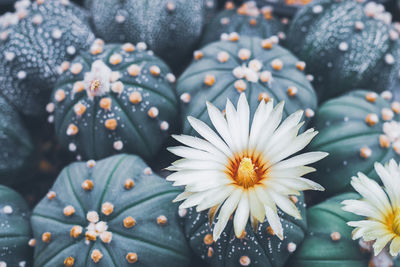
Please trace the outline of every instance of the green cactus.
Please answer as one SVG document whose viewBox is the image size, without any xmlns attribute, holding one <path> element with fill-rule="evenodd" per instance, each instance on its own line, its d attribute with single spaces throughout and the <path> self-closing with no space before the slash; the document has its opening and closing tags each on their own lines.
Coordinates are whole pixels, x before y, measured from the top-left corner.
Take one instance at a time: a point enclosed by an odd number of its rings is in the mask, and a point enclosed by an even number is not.
<svg viewBox="0 0 400 267">
<path fill-rule="evenodd" d="M 187 266 L 190 260 L 190 255 L 180 223 L 177 206 L 171 202 L 181 190 L 171 186 L 160 177 L 154 174 L 139 157 L 121 154 L 96 162 L 92 160 L 85 163 L 73 163 L 63 170 L 48 194 L 34 209 L 31 220 L 34 237 L 37 241 L 34 253 L 34 266 L 129 266 L 133 263 L 137 266 Z"/>
<path fill-rule="evenodd" d="M 32 159 L 34 148 L 30 135 L 22 123 L 21 119 L 17 112 L 7 102 L 3 97 L 0 97 L 0 184 L 15 185 L 22 182 L 27 175 L 27 171 L 32 167 Z"/>
<path fill-rule="evenodd" d="M 216 5 L 213 0 L 132 0 L 122 1 L 118 0 L 98 1 L 86 0 L 86 5 L 90 10 L 92 17 L 92 24 L 97 35 L 108 42 L 145 42 L 154 53 L 164 59 L 167 63 L 173 67 L 178 67 L 188 58 L 200 39 L 203 27 L 209 14 L 213 12 Z"/>
<path fill-rule="evenodd" d="M 32 258 L 32 250 L 30 246 L 34 246 L 34 240 L 30 240 L 31 234 L 31 229 L 29 221 L 29 216 L 30 214 L 29 209 L 23 198 L 19 194 L 7 187 L 0 185 L 0 266 L 30 266 Z"/>
<path fill-rule="evenodd" d="M 306 267 L 317 267 L 321 266 L 328 267 L 333 267 L 337 266 L 344 267 L 361 267 L 368 266 L 369 257 L 369 253 L 363 253 L 358 240 L 353 242 L 351 235 L 353 228 L 347 225 L 348 221 L 360 220 L 361 217 L 342 210 L 341 201 L 349 199 L 358 199 L 359 195 L 355 193 L 346 193 L 341 195 L 331 198 L 317 205 L 307 209 L 307 216 L 308 228 L 306 236 L 302 244 L 296 252 L 290 259 L 287 266 Z"/>
<path fill-rule="evenodd" d="M 245 230 L 245 235 L 239 239 L 235 237 L 232 220 L 228 224 L 218 240 L 213 243 L 212 232 L 212 227 L 210 227 L 207 212 L 197 213 L 194 208 L 179 210 L 180 215 L 183 216 L 186 236 L 190 243 L 190 246 L 196 255 L 204 260 L 211 267 L 228 266 L 233 267 L 248 266 L 273 267 L 283 266 L 290 256 L 296 249 L 303 239 L 306 231 L 305 204 L 303 196 L 291 196 L 291 200 L 295 203 L 303 218 L 302 220 L 297 220 L 290 216 L 278 210 L 278 214 L 282 221 L 284 239 L 282 241 L 276 236 L 266 220 L 257 227 L 257 231 L 254 231 L 252 226 L 248 223 Z"/>
<path fill-rule="evenodd" d="M 372 178 L 376 179 L 377 175 L 374 169 L 374 162 L 386 163 L 392 158 L 399 162 L 400 158 L 400 103 L 396 101 L 391 102 L 391 93 L 387 91 L 383 92 L 380 96 L 373 92 L 358 90 L 328 101 L 321 106 L 315 116 L 315 128 L 320 132 L 309 146 L 310 151 L 326 151 L 331 155 L 315 164 L 319 173 L 309 174 L 311 178 L 324 186 L 328 195 L 351 190 L 350 185 L 351 177 L 361 172 Z"/>
<path fill-rule="evenodd" d="M 43 0 L 31 2 L 24 0 L 16 2 L 16 13 L 3 15 L 0 20 L 0 93 L 22 113 L 31 116 L 45 115 L 44 108 L 53 87 L 59 75 L 58 71 L 59 67 L 63 62 L 71 59 L 82 49 L 87 49 L 94 38 L 88 24 L 88 17 L 85 11 L 74 4 L 64 0 Z"/>
<path fill-rule="evenodd" d="M 391 15 L 385 12 L 383 6 L 374 2 L 366 2 L 351 0 L 338 1 L 324 0 L 316 0 L 299 11 L 293 20 L 287 35 L 287 45 L 291 51 L 307 63 L 308 71 L 314 75 L 314 86 L 321 101 L 326 100 L 344 93 L 355 88 L 363 88 L 371 90 L 381 91 L 391 86 L 394 81 L 398 79 L 398 43 L 399 33 L 390 25 Z"/>
<path fill-rule="evenodd" d="M 278 18 L 273 15 L 272 8 L 268 7 L 265 7 L 261 9 L 257 8 L 256 3 L 252 1 L 237 7 L 236 8 L 234 2 L 227 2 L 225 5 L 225 9 L 219 12 L 206 27 L 202 39 L 202 45 L 204 45 L 219 40 L 228 34 L 235 32 L 241 35 L 254 36 L 262 38 L 268 38 L 274 36 L 274 38 L 278 38 L 278 36 L 284 39 L 285 38 L 284 29 L 284 22 L 289 22 L 286 20 L 282 20 L 283 22 Z"/>
<path fill-rule="evenodd" d="M 266 102 L 273 98 L 276 103 L 285 100 L 284 117 L 300 109 L 305 109 L 306 118 L 307 122 L 313 115 L 317 104 L 315 92 L 303 72 L 305 65 L 285 49 L 275 44 L 273 39 L 262 39 L 255 37 L 248 37 L 230 33 L 229 40 L 212 43 L 194 53 L 195 60 L 180 77 L 177 84 L 177 92 L 181 100 L 182 114 L 182 120 L 184 120 L 184 132 L 188 133 L 192 130 L 185 117 L 189 115 L 210 123 L 206 110 L 206 99 L 221 109 L 225 108 L 227 98 L 236 103 L 242 91 L 246 94 L 251 110 L 253 115 L 259 103 L 263 98 Z"/>
<path fill-rule="evenodd" d="M 153 51 L 147 51 L 145 43 L 118 45 L 103 45 L 102 41 L 98 40 L 91 47 L 90 52 L 82 53 L 68 65 L 58 81 L 53 92 L 52 101 L 47 107 L 48 111 L 53 114 L 48 118 L 55 123 L 56 134 L 61 145 L 76 153 L 84 159 L 96 159 L 103 158 L 118 152 L 127 152 L 137 154 L 148 160 L 155 156 L 168 136 L 170 131 L 175 128 L 178 105 L 172 85 L 175 80 L 167 65 L 153 55 Z"/>
</svg>

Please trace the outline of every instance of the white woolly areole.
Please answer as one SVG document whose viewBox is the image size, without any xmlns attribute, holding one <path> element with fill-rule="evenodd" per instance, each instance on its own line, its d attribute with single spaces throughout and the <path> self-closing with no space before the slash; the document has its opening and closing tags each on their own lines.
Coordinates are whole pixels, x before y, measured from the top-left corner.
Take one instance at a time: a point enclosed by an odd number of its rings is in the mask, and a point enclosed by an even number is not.
<svg viewBox="0 0 400 267">
<path fill-rule="evenodd" d="M 400 141 L 400 122 L 395 121 L 391 121 L 389 122 L 385 122 L 383 125 L 383 131 L 388 138 L 389 138 L 390 142 L 395 142 Z"/>
<path fill-rule="evenodd" d="M 110 80 L 112 73 L 111 69 L 101 60 L 96 60 L 98 61 L 93 62 L 90 72 L 85 73 L 84 84 L 85 89 L 89 98 L 93 100 L 94 97 L 104 95 L 110 91 Z"/>
</svg>

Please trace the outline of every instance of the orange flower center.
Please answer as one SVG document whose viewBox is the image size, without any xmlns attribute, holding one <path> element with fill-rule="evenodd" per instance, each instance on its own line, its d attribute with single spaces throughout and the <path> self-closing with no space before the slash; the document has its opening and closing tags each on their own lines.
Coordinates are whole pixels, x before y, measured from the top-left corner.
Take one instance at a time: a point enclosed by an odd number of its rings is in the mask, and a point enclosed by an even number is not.
<svg viewBox="0 0 400 267">
<path fill-rule="evenodd" d="M 400 210 L 398 210 L 394 212 L 392 227 L 393 232 L 397 235 L 400 236 Z"/>
<path fill-rule="evenodd" d="M 242 187 L 246 189 L 254 186 L 262 180 L 266 178 L 267 170 L 265 166 L 265 162 L 261 158 L 260 156 L 252 156 L 247 155 L 243 156 L 237 156 L 233 159 L 231 159 L 228 165 L 227 169 L 227 173 L 235 183 L 237 185 Z"/>
</svg>

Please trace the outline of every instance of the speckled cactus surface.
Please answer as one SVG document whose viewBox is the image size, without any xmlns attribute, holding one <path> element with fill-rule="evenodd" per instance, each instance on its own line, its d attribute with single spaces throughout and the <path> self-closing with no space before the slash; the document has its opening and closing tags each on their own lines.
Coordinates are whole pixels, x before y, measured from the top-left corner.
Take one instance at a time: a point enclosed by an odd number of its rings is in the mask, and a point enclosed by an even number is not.
<svg viewBox="0 0 400 267">
<path fill-rule="evenodd" d="M 49 119 L 55 122 L 56 134 L 60 143 L 83 159 L 99 159 L 116 153 L 127 152 L 137 154 L 148 160 L 155 156 L 176 124 L 178 102 L 173 89 L 175 78 L 166 64 L 154 55 L 152 51 L 146 49 L 145 43 L 117 45 L 104 45 L 101 40 L 96 40 L 88 52 L 84 52 L 70 63 L 63 65 L 63 73 L 57 83 L 47 109 L 51 114 Z"/>
<path fill-rule="evenodd" d="M 0 266 L 4 267 L 11 266 L 20 266 L 18 267 L 30 266 L 32 258 L 32 249 L 30 246 L 34 246 L 34 241 L 30 240 L 31 234 L 31 229 L 29 219 L 30 212 L 28 207 L 23 198 L 19 194 L 7 187 L 0 185 Z"/>
<path fill-rule="evenodd" d="M 273 9 L 270 7 L 266 7 L 259 9 L 254 1 L 247 2 L 241 5 L 236 5 L 229 0 L 225 5 L 223 10 L 218 13 L 205 28 L 202 38 L 202 45 L 223 39 L 230 33 L 234 32 L 244 36 L 254 36 L 262 38 L 267 38 L 271 37 L 285 39 L 285 35 L 284 31 L 288 20 L 279 18 L 274 16 Z"/>
<path fill-rule="evenodd" d="M 145 42 L 159 56 L 175 67 L 179 67 L 179 64 L 187 58 L 195 47 L 200 38 L 201 33 L 209 13 L 214 12 L 216 4 L 213 0 L 132 0 L 122 1 L 118 0 L 100 1 L 95 1 L 87 0 L 86 5 L 89 9 L 91 13 L 93 26 L 98 36 L 109 42 Z"/>
<path fill-rule="evenodd" d="M 358 240 L 354 241 L 351 238 L 353 228 L 347 225 L 347 222 L 360 220 L 361 217 L 342 210 L 342 206 L 341 201 L 349 199 L 357 199 L 361 197 L 355 193 L 346 193 L 334 197 L 308 209 L 307 214 L 308 227 L 307 234 L 302 244 L 289 261 L 287 266 L 306 267 L 333 267 L 337 266 L 344 267 L 363 267 L 368 266 L 369 257 L 369 253 L 363 253 Z"/>
<path fill-rule="evenodd" d="M 153 173 L 139 157 L 121 154 L 96 162 L 92 160 L 85 163 L 74 163 L 63 170 L 48 194 L 34 209 L 31 221 L 36 244 L 34 254 L 34 266 L 133 266 L 169 266 L 174 267 L 187 266 L 190 259 L 190 253 L 180 224 L 177 205 L 170 203 L 180 191 L 179 187 L 175 188 Z"/>
<path fill-rule="evenodd" d="M 262 39 L 255 37 L 240 36 L 236 32 L 228 35 L 228 39 L 210 44 L 195 52 L 193 62 L 180 77 L 177 84 L 177 92 L 181 102 L 182 112 L 182 119 L 184 123 L 184 132 L 188 133 L 191 129 L 185 117 L 190 115 L 208 123 L 209 121 L 206 110 L 206 101 L 210 101 L 219 108 L 223 109 L 228 99 L 236 103 L 240 93 L 244 92 L 249 102 L 250 108 L 253 113 L 261 100 L 268 101 L 272 99 L 277 103 L 285 100 L 284 117 L 300 109 L 305 109 L 306 121 L 312 117 L 317 104 L 316 95 L 304 72 L 305 63 L 299 60 L 288 51 L 276 44 L 274 38 Z"/>
<path fill-rule="evenodd" d="M 314 75 L 314 85 L 321 100 L 325 100 L 346 92 L 354 88 L 362 88 L 379 91 L 387 89 L 398 77 L 398 43 L 399 33 L 391 24 L 391 15 L 384 11 L 383 6 L 372 2 L 361 3 L 354 0 L 335 1 L 327 0 L 317 0 L 306 6 L 298 12 L 292 23 L 287 36 L 287 47 L 308 64 L 308 71 Z"/>
<path fill-rule="evenodd" d="M 386 163 L 392 158 L 399 162 L 400 158 L 400 102 L 392 101 L 392 94 L 386 91 L 379 95 L 374 92 L 361 90 L 357 90 L 340 97 L 328 101 L 321 106 L 316 114 L 314 127 L 320 132 L 310 144 L 309 149 L 329 152 L 329 157 L 319 162 L 315 166 L 319 172 L 311 174 L 311 178 L 326 188 L 326 196 L 349 190 L 351 177 L 361 172 L 372 178 L 377 178 L 374 168 L 374 162 Z"/>
<path fill-rule="evenodd" d="M 20 117 L 13 107 L 2 97 L 0 97 L 0 184 L 14 185 L 20 183 L 24 180 L 26 180 L 27 172 L 31 166 L 31 162 L 33 158 L 34 148 L 31 138 Z"/>
<path fill-rule="evenodd" d="M 40 0 L 32 2 L 28 0 L 21 0 L 16 3 L 16 12 L 3 15 L 0 19 L 0 93 L 5 97 L 24 114 L 34 116 L 45 113 L 45 105 L 58 76 L 59 65 L 63 62 L 71 59 L 82 49 L 88 48 L 94 37 L 88 25 L 87 16 L 85 11 L 67 0 Z"/>
<path fill-rule="evenodd" d="M 249 222 L 241 238 L 236 238 L 231 219 L 221 236 L 215 243 L 213 240 L 212 233 L 207 212 L 197 213 L 195 209 L 180 209 L 179 213 L 184 218 L 185 232 L 191 248 L 197 256 L 205 261 L 210 267 L 228 266 L 232 267 L 239 266 L 258 266 L 262 267 L 277 266 L 283 266 L 293 252 L 295 252 L 297 247 L 302 241 L 305 234 L 307 222 L 305 216 L 305 204 L 303 196 L 291 196 L 290 198 L 299 210 L 303 220 L 297 220 L 279 210 L 278 214 L 282 221 L 284 239 L 280 240 L 274 233 L 267 220 L 257 226 L 255 231 Z"/>
</svg>

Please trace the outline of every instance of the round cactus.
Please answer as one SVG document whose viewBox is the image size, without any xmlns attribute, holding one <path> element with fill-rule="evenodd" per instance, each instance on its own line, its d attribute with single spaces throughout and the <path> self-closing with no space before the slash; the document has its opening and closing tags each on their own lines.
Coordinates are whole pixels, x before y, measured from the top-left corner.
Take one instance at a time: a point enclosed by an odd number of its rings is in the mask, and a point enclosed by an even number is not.
<svg viewBox="0 0 400 267">
<path fill-rule="evenodd" d="M 34 116 L 44 114 L 44 107 L 58 76 L 59 65 L 70 59 L 82 49 L 87 49 L 94 38 L 87 23 L 87 14 L 80 8 L 66 0 L 38 0 L 32 3 L 28 0 L 22 0 L 16 3 L 16 12 L 12 14 L 6 14 L 0 20 L 0 92 L 23 114 Z"/>
<path fill-rule="evenodd" d="M 319 204 L 308 209 L 307 214 L 308 228 L 306 236 L 303 243 L 296 252 L 290 259 L 287 266 L 306 267 L 320 267 L 318 266 L 331 267 L 337 266 L 346 267 L 361 267 L 368 266 L 369 255 L 362 253 L 362 248 L 357 241 L 353 241 L 351 237 L 353 228 L 347 225 L 347 221 L 360 220 L 361 217 L 342 210 L 341 201 L 349 199 L 356 199 L 360 196 L 355 193 L 347 193 L 331 198 Z"/>
<path fill-rule="evenodd" d="M 199 39 L 208 14 L 214 10 L 214 0 L 134 0 L 122 1 L 118 0 L 100 1 L 87 0 L 86 4 L 89 8 L 92 15 L 93 25 L 98 36 L 109 42 L 145 42 L 159 56 L 165 60 L 172 66 L 179 66 L 190 54 L 196 46 Z"/>
<path fill-rule="evenodd" d="M 235 236 L 232 219 L 228 224 L 218 240 L 215 243 L 213 240 L 212 227 L 210 227 L 209 218 L 206 212 L 197 213 L 194 208 L 186 209 L 180 209 L 179 213 L 184 219 L 185 230 L 186 236 L 190 243 L 190 246 L 196 255 L 202 258 L 210 267 L 225 266 L 235 267 L 236 266 L 258 266 L 262 267 L 279 266 L 283 266 L 291 254 L 295 251 L 297 246 L 301 243 L 305 235 L 306 228 L 305 211 L 305 205 L 303 196 L 291 196 L 291 200 L 295 203 L 303 218 L 302 220 L 297 220 L 279 210 L 278 214 L 282 221 L 284 239 L 280 240 L 274 233 L 267 220 L 257 226 L 256 231 L 248 222 L 243 236 L 239 239 Z"/>
<path fill-rule="evenodd" d="M 287 19 L 283 19 L 282 22 L 277 18 L 273 16 L 272 9 L 271 7 L 265 7 L 261 9 L 257 8 L 256 3 L 252 1 L 242 4 L 240 7 L 236 8 L 234 2 L 227 2 L 225 5 L 225 9 L 216 15 L 206 27 L 202 39 L 202 45 L 206 44 L 228 37 L 228 34 L 235 32 L 241 35 L 254 36 L 262 38 L 268 38 L 272 36 L 277 36 L 273 38 L 285 38 L 284 29 L 284 23 L 288 23 Z"/>
<path fill-rule="evenodd" d="M 185 117 L 190 115 L 208 123 L 209 121 L 206 110 L 206 99 L 221 109 L 225 106 L 227 98 L 236 103 L 242 91 L 246 94 L 251 109 L 253 114 L 261 100 L 269 101 L 271 98 L 278 102 L 285 101 L 284 116 L 304 108 L 307 119 L 313 116 L 317 103 L 315 92 L 303 72 L 306 63 L 300 61 L 285 49 L 275 44 L 273 39 L 262 39 L 255 37 L 247 37 L 232 33 L 228 40 L 212 43 L 194 53 L 194 61 L 178 80 L 177 91 L 182 103 L 182 112 L 184 123 L 184 133 L 191 132 L 191 128 Z"/>
<path fill-rule="evenodd" d="M 169 134 L 168 131 L 174 127 L 177 114 L 178 102 L 171 84 L 176 80 L 168 67 L 161 60 L 154 56 L 152 51 L 147 51 L 145 43 L 139 43 L 135 46 L 129 43 L 122 45 L 104 45 L 101 40 L 96 40 L 91 48 L 90 52 L 82 53 L 69 64 L 64 65 L 64 72 L 59 79 L 53 92 L 52 101 L 47 107 L 48 111 L 55 114 L 49 117 L 50 121 L 55 121 L 56 134 L 60 143 L 85 159 L 99 159 L 121 151 L 138 154 L 146 159 L 154 157 Z"/>
<path fill-rule="evenodd" d="M 31 165 L 31 162 L 34 150 L 30 135 L 24 126 L 17 112 L 8 104 L 4 98 L 0 97 L 0 184 L 14 185 L 19 183 Z"/>
<path fill-rule="evenodd" d="M 34 266 L 130 266 L 134 263 L 138 266 L 187 266 L 190 260 L 190 254 L 180 224 L 177 206 L 171 202 L 181 190 L 174 188 L 161 178 L 153 174 L 139 157 L 121 154 L 96 162 L 91 160 L 86 163 L 75 163 L 65 168 L 61 173 L 46 197 L 35 207 L 31 218 L 33 233 L 36 240 L 34 255 Z"/>
<path fill-rule="evenodd" d="M 308 71 L 314 75 L 314 84 L 321 101 L 337 96 L 354 88 L 362 88 L 379 91 L 389 87 L 397 77 L 398 72 L 390 72 L 394 69 L 398 69 L 398 43 L 399 33 L 390 25 L 391 15 L 385 12 L 382 5 L 371 2 L 366 2 L 351 0 L 338 1 L 324 0 L 317 0 L 306 6 L 298 12 L 293 21 L 287 35 L 287 46 L 301 59 L 307 63 Z"/>
<path fill-rule="evenodd" d="M 29 219 L 29 210 L 23 198 L 19 194 L 7 187 L 0 185 L 0 266 L 30 266 L 32 255 L 32 249 L 29 247 L 34 245 L 34 241 L 30 239 L 31 235 L 31 231 Z"/>
<path fill-rule="evenodd" d="M 320 132 L 309 146 L 310 150 L 327 151 L 330 155 L 325 159 L 320 161 L 315 165 L 319 173 L 310 174 L 311 178 L 321 184 L 326 189 L 326 193 L 331 195 L 349 190 L 351 177 L 361 172 L 372 178 L 377 178 L 374 168 L 374 162 L 386 163 L 392 158 L 399 162 L 400 158 L 400 102 L 391 102 L 391 93 L 385 90 L 380 96 L 373 92 L 358 90 L 324 103 L 317 112 L 315 118 L 315 128 Z"/>
</svg>

